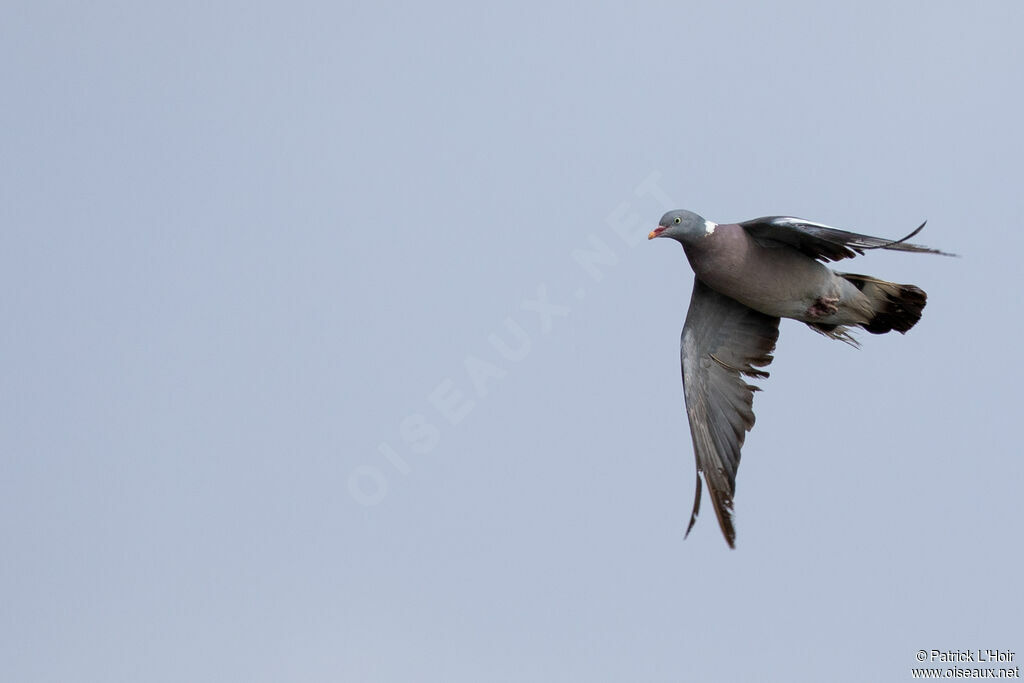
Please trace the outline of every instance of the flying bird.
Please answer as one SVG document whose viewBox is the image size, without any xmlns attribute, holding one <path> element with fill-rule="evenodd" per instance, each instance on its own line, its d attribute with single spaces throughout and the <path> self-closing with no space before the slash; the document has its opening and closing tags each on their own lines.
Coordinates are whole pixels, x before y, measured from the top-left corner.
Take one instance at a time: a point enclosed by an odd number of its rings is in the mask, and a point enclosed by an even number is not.
<svg viewBox="0 0 1024 683">
<path fill-rule="evenodd" d="M 747 383 L 742 376 L 764 378 L 777 340 L 780 317 L 803 321 L 814 331 L 857 347 L 849 327 L 858 326 L 872 333 L 907 332 L 918 322 L 926 303 L 926 292 L 913 285 L 892 283 L 868 276 L 835 271 L 822 264 L 856 256 L 871 248 L 954 256 L 938 250 L 906 242 L 923 229 L 925 223 L 901 240 L 890 240 L 854 233 L 798 218 L 781 216 L 762 217 L 735 224 L 716 224 L 686 209 L 667 212 L 647 238 L 668 237 L 681 243 L 696 277 L 680 343 L 685 404 L 696 458 L 696 494 L 686 536 L 692 529 L 700 510 L 703 476 L 721 529 L 729 546 L 734 548 L 733 502 L 736 476 L 745 435 L 756 422 L 752 409 L 753 392 L 760 389 Z"/>
</svg>

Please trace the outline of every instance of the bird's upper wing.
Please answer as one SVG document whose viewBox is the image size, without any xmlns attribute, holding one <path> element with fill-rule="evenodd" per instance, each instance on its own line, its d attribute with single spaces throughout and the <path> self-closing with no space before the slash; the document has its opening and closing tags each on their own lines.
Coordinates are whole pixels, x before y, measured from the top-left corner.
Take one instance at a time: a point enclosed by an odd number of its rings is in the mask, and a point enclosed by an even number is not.
<svg viewBox="0 0 1024 683">
<path fill-rule="evenodd" d="M 778 333 L 779 318 L 765 315 L 715 291 L 696 278 L 681 338 L 681 355 L 685 402 L 696 456 L 697 476 L 695 502 L 686 534 L 692 529 L 699 511 L 701 495 L 701 472 L 706 481 L 720 526 L 730 547 L 734 547 L 735 533 L 732 522 L 733 497 L 741 447 L 755 420 L 752 408 L 753 393 L 758 388 L 746 383 L 741 376 L 767 377 L 768 373 L 758 369 L 770 364 Z"/>
<path fill-rule="evenodd" d="M 946 255 L 953 255 L 924 246 L 905 242 L 924 228 L 925 223 L 901 240 L 892 240 L 854 233 L 798 218 L 782 216 L 768 216 L 739 223 L 746 231 L 758 240 L 779 242 L 794 247 L 809 256 L 826 262 L 855 257 L 868 249 L 884 249 Z"/>
</svg>

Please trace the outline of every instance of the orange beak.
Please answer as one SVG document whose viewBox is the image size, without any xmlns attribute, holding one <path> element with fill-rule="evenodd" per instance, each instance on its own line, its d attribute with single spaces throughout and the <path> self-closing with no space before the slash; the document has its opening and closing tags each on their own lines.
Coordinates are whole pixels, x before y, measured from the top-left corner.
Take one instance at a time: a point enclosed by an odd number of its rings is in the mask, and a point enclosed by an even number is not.
<svg viewBox="0 0 1024 683">
<path fill-rule="evenodd" d="M 661 233 L 665 231 L 667 227 L 659 226 L 652 230 L 648 236 L 648 240 L 653 239 L 661 235 Z"/>
</svg>

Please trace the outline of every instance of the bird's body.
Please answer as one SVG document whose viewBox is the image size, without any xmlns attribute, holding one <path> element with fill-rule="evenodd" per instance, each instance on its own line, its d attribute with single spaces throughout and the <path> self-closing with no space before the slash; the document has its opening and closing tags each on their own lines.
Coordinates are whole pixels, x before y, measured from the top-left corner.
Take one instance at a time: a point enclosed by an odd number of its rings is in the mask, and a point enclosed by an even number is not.
<svg viewBox="0 0 1024 683">
<path fill-rule="evenodd" d="M 759 243 L 738 224 L 717 225 L 710 234 L 683 247 L 696 276 L 714 290 L 767 315 L 790 318 L 802 321 L 830 324 L 858 324 L 865 321 L 870 309 L 863 294 L 854 286 L 821 263 L 786 245 L 764 245 Z M 814 317 L 808 314 L 819 300 L 837 299 L 837 312 L 831 315 Z"/>
<path fill-rule="evenodd" d="M 745 434 L 753 427 L 752 397 L 756 387 L 746 384 L 742 376 L 767 377 L 763 368 L 771 362 L 780 318 L 792 318 L 829 337 L 857 345 L 847 328 L 857 325 L 876 335 L 894 330 L 904 333 L 916 324 L 926 303 L 926 294 L 917 287 L 833 270 L 822 263 L 852 257 L 870 248 L 929 253 L 944 253 L 905 241 L 922 229 L 924 224 L 902 240 L 891 241 L 832 228 L 822 224 L 791 217 L 766 217 L 735 224 L 718 225 L 688 211 L 679 210 L 666 213 L 648 238 L 669 237 L 681 242 L 696 277 L 680 345 L 685 399 L 698 470 L 695 502 L 687 534 L 696 520 L 701 500 L 701 476 L 706 480 L 719 523 L 730 547 L 734 545 L 732 514 L 735 479 Z"/>
</svg>

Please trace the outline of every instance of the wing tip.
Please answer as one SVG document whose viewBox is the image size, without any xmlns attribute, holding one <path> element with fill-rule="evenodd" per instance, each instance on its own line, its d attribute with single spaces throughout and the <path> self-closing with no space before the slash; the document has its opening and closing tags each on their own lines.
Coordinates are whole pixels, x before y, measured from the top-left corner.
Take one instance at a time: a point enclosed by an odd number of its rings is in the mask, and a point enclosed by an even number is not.
<svg viewBox="0 0 1024 683">
<path fill-rule="evenodd" d="M 690 520 L 684 535 L 684 540 L 688 537 L 696 522 L 699 512 L 702 493 L 701 471 L 697 469 L 696 476 L 695 497 Z"/>
<path fill-rule="evenodd" d="M 716 490 L 709 480 L 709 492 L 719 525 L 729 549 L 736 549 L 735 541 L 736 534 L 732 518 L 732 499 L 729 493 Z M 696 475 L 695 497 L 690 519 L 684 535 L 684 540 L 688 537 L 695 525 L 699 513 L 702 494 L 702 471 L 698 469 Z"/>
<path fill-rule="evenodd" d="M 894 240 L 880 245 L 865 247 L 867 249 L 879 249 L 898 250 L 939 255 L 950 257 L 960 258 L 960 255 L 921 245 L 907 242 L 912 238 L 919 234 L 928 223 L 926 218 L 917 228 L 907 235 L 897 240 Z"/>
<path fill-rule="evenodd" d="M 736 533 L 732 518 L 733 516 L 732 510 L 733 504 L 730 492 L 716 491 L 709 483 L 709 490 L 718 522 L 724 537 L 730 549 L 735 549 L 735 543 Z"/>
</svg>

